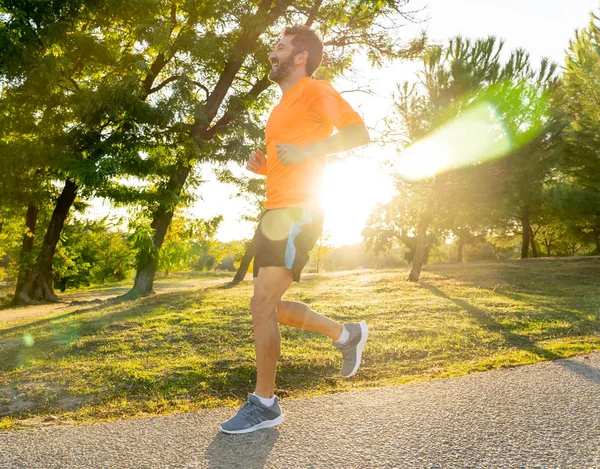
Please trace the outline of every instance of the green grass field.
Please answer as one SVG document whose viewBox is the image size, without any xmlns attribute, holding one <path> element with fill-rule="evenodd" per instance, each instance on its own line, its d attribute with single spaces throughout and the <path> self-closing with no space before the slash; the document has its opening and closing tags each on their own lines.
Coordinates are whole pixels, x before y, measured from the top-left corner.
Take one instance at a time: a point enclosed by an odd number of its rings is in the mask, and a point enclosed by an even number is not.
<svg viewBox="0 0 600 469">
<path fill-rule="evenodd" d="M 277 392 L 282 399 L 398 384 L 536 362 L 600 350 L 600 258 L 570 260 L 535 260 L 514 262 L 427 267 L 419 284 L 408 283 L 406 270 L 372 271 L 347 275 L 326 275 L 306 280 L 292 288 L 287 298 L 306 302 L 315 309 L 341 322 L 367 320 L 372 331 L 360 372 L 348 381 L 339 377 L 340 357 L 327 338 L 282 326 L 282 357 L 278 371 Z M 87 422 L 239 404 L 253 388 L 254 377 L 252 332 L 248 305 L 253 285 L 248 282 L 230 289 L 211 288 L 166 294 L 136 301 L 0 325 L 0 429 L 12 429 L 49 422 Z"/>
<path fill-rule="evenodd" d="M 194 271 L 171 272 L 168 276 L 163 273 L 157 273 L 154 283 L 156 285 L 188 280 L 213 280 L 222 279 L 225 281 L 233 278 L 235 272 L 219 271 L 202 272 Z M 104 292 L 120 288 L 130 289 L 133 283 L 133 273 L 127 279 L 117 282 L 109 282 L 102 284 L 93 284 L 89 286 L 82 286 L 78 288 L 68 287 L 64 293 L 60 292 L 56 289 L 56 293 L 61 297 L 73 295 L 90 293 L 95 294 L 101 294 Z M 1 281 L 0 284 L 0 310 L 12 308 L 11 303 L 15 287 L 14 282 Z"/>
</svg>

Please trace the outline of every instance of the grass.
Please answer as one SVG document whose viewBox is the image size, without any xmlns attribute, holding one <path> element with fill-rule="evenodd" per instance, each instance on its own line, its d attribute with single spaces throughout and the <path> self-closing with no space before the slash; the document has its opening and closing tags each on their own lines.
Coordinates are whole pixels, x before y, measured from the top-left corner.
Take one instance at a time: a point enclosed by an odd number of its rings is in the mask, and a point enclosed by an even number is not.
<svg viewBox="0 0 600 469">
<path fill-rule="evenodd" d="M 232 279 L 236 272 L 220 271 L 207 272 L 189 271 L 174 272 L 167 275 L 161 272 L 157 273 L 154 284 L 157 285 L 190 280 Z M 59 297 L 84 293 L 88 293 L 99 294 L 108 291 L 121 288 L 125 288 L 129 290 L 133 284 L 133 276 L 132 275 L 121 281 L 109 282 L 101 284 L 94 284 L 87 286 L 82 286 L 75 288 L 69 288 L 63 293 L 56 289 L 55 290 Z M 0 281 L 0 310 L 12 308 L 11 303 L 15 288 L 15 282 Z"/>
<path fill-rule="evenodd" d="M 361 371 L 349 381 L 339 377 L 340 358 L 326 337 L 281 326 L 283 355 L 278 369 L 277 392 L 281 398 L 293 398 L 432 379 L 571 356 L 600 350 L 600 259 L 592 258 L 575 261 L 546 260 L 428 267 L 417 285 L 406 281 L 406 270 L 373 271 L 348 275 L 325 275 L 304 281 L 292 288 L 286 298 L 300 301 L 341 322 L 367 320 L 372 330 Z M 211 288 L 166 294 L 122 304 L 111 305 L 0 325 L 0 431 L 49 422 L 88 422 L 186 411 L 203 408 L 238 405 L 255 382 L 252 330 L 248 307 L 252 286 L 249 281 L 230 289 Z"/>
</svg>

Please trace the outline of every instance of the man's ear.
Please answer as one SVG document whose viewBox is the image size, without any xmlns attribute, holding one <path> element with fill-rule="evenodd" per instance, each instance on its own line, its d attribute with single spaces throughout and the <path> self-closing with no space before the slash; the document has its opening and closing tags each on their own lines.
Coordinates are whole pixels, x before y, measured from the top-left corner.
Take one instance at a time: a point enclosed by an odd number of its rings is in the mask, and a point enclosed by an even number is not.
<svg viewBox="0 0 600 469">
<path fill-rule="evenodd" d="M 308 59 L 308 52 L 306 51 L 304 51 L 296 55 L 295 60 L 296 65 L 299 65 L 306 64 Z"/>
</svg>

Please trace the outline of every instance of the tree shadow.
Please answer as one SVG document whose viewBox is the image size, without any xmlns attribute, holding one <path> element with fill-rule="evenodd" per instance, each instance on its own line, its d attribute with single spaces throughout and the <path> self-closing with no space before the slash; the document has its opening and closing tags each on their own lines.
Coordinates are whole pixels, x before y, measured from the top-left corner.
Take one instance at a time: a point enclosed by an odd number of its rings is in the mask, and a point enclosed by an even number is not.
<svg viewBox="0 0 600 469">
<path fill-rule="evenodd" d="M 14 332 L 23 332 L 31 330 L 33 328 L 43 327 L 55 322 L 67 319 L 73 319 L 91 313 L 110 308 L 114 306 L 122 306 L 129 303 L 132 308 L 126 308 L 85 322 L 91 325 L 95 325 L 114 322 L 129 318 L 143 315 L 148 312 L 144 307 L 153 307 L 157 303 L 184 300 L 184 304 L 199 300 L 197 296 L 191 299 L 188 298 L 191 293 L 198 295 L 213 289 L 214 288 L 203 288 L 195 290 L 185 290 L 148 296 L 131 301 L 118 301 L 113 298 L 104 300 L 95 307 L 79 309 L 33 321 L 1 329 L 0 333 L 4 334 Z"/>
<path fill-rule="evenodd" d="M 279 437 L 279 431 L 273 428 L 246 434 L 237 435 L 217 434 L 213 440 L 207 448 L 205 455 L 208 462 L 207 468 L 211 469 L 260 469 L 264 468 L 270 453 Z"/>
<path fill-rule="evenodd" d="M 497 321 L 488 313 L 471 305 L 466 301 L 456 298 L 451 297 L 436 287 L 421 281 L 420 285 L 437 296 L 452 302 L 464 310 L 482 326 L 491 331 L 502 335 L 507 344 L 535 354 L 541 358 L 548 360 L 556 360 L 555 363 L 568 369 L 572 372 L 585 378 L 596 384 L 600 384 L 600 371 L 583 363 L 578 360 L 566 359 L 561 355 L 538 346 L 529 338 L 514 332 L 510 328 L 503 325 Z"/>
<path fill-rule="evenodd" d="M 502 336 L 507 344 L 535 354 L 544 359 L 551 360 L 562 358 L 562 356 L 553 352 L 537 346 L 531 339 L 520 334 L 513 332 L 511 328 L 505 326 L 495 319 L 488 313 L 469 304 L 468 302 L 461 299 L 451 297 L 433 285 L 424 282 L 420 282 L 421 286 L 437 296 L 452 302 L 464 310 L 483 327 Z"/>
<path fill-rule="evenodd" d="M 549 328 L 547 334 L 552 337 L 561 334 L 562 338 L 568 336 L 575 327 L 578 330 L 594 331 L 598 328 L 599 322 L 598 320 L 589 319 L 589 314 L 583 311 L 581 312 L 570 311 L 565 308 L 558 308 L 543 301 L 537 301 L 538 305 L 543 307 L 543 316 L 540 316 L 540 319 L 552 320 L 557 321 L 563 320 L 568 322 L 568 326 Z M 495 295 L 500 295 L 515 301 L 528 304 L 532 302 L 532 299 L 523 294 L 513 292 L 499 291 L 495 291 Z M 570 307 L 576 307 L 572 303 Z M 582 334 L 573 334 L 577 336 Z"/>
<path fill-rule="evenodd" d="M 205 289 L 196 291 L 192 297 L 189 291 L 171 293 L 145 298 L 126 306 L 110 311 L 112 306 L 123 306 L 123 304 L 112 304 L 104 303 L 95 307 L 77 310 L 18 325 L 0 330 L 0 334 L 7 338 L 0 342 L 0 371 L 8 371 L 19 363 L 18 357 L 28 348 L 23 348 L 20 337 L 24 334 L 29 334 L 35 338 L 35 346 L 28 351 L 32 353 L 36 350 L 40 353 L 46 353 L 51 348 L 69 343 L 79 338 L 90 335 L 119 323 L 152 314 L 165 303 L 176 304 L 178 308 L 184 308 L 193 303 L 202 302 L 205 297 Z M 37 337 L 37 331 L 49 329 L 52 331 L 44 337 Z M 106 314 L 93 314 L 107 310 Z"/>
<path fill-rule="evenodd" d="M 568 359 L 564 359 L 556 362 L 558 364 L 566 368 L 572 372 L 585 378 L 591 381 L 597 385 L 600 385 L 600 370 L 589 366 L 582 362 L 578 360 Z"/>
</svg>

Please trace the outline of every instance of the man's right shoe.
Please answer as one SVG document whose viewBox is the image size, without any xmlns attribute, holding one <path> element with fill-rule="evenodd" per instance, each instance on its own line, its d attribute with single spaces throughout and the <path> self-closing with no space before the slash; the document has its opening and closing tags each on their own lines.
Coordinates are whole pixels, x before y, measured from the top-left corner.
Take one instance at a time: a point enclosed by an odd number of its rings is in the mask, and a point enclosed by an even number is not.
<svg viewBox="0 0 600 469">
<path fill-rule="evenodd" d="M 249 433 L 258 430 L 273 427 L 284 421 L 284 416 L 279 405 L 277 396 L 273 406 L 269 407 L 263 406 L 257 396 L 253 394 L 249 394 L 248 399 L 235 416 L 220 425 L 219 428 L 222 432 L 230 434 L 238 434 Z"/>
<path fill-rule="evenodd" d="M 349 338 L 342 346 L 333 341 L 333 345 L 341 351 L 343 359 L 343 363 L 341 371 L 341 375 L 346 378 L 353 376 L 359 368 L 361 363 L 362 355 L 368 336 L 368 327 L 365 321 L 358 323 L 352 323 L 344 324 L 344 327 L 349 331 Z"/>
</svg>

